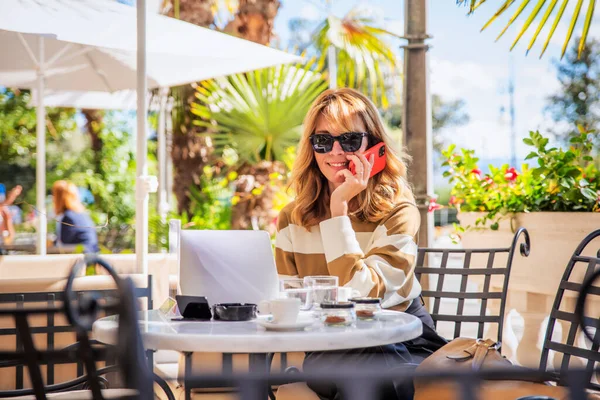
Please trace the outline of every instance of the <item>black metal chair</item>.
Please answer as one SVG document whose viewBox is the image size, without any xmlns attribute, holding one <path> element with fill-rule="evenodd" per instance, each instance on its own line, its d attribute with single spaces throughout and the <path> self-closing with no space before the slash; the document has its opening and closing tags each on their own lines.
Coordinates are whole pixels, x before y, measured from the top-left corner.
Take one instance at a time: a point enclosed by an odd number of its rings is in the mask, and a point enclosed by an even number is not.
<svg viewBox="0 0 600 400">
<path fill-rule="evenodd" d="M 147 399 L 152 398 L 152 376 L 146 360 L 137 321 L 137 295 L 144 294 L 135 288 L 131 279 L 119 277 L 105 261 L 96 257 L 91 257 L 77 262 L 71 269 L 64 292 L 54 293 L 27 293 L 28 300 L 48 302 L 45 305 L 26 305 L 25 294 L 18 295 L 12 294 L 16 308 L 0 308 L 0 316 L 11 316 L 14 320 L 14 329 L 2 331 L 4 335 L 11 334 L 17 336 L 17 350 L 0 351 L 0 368 L 17 367 L 26 367 L 32 387 L 23 389 L 23 368 L 17 373 L 18 389 L 0 391 L 0 397 L 29 396 L 26 398 L 46 399 L 48 393 L 59 392 L 68 399 L 81 398 L 124 398 Z M 73 290 L 75 278 L 88 263 L 95 263 L 103 267 L 115 282 L 116 290 L 77 292 Z M 100 315 L 105 313 L 118 315 L 119 327 L 118 333 L 119 337 L 118 346 L 112 347 L 103 345 L 89 338 L 93 323 Z M 54 366 L 60 364 L 82 362 L 85 373 L 67 382 L 53 383 Z M 56 333 L 74 331 L 78 342 L 63 349 L 55 349 L 52 342 Z M 122 388 L 102 390 L 108 382 L 105 377 L 109 372 L 118 375 Z M 46 333 L 47 349 L 40 350 L 36 344 L 35 334 Z M 31 326 L 32 317 L 45 316 L 49 326 L 43 327 Z M 54 321 L 64 314 L 69 322 L 68 326 L 55 326 Z M 98 368 L 99 361 L 115 361 L 115 364 Z M 46 381 L 42 378 L 41 364 L 47 366 Z M 150 298 L 151 285 L 142 290 L 149 290 L 145 294 Z M 74 388 L 83 388 L 83 391 L 73 392 Z"/>
<path fill-rule="evenodd" d="M 454 249 L 419 248 L 415 272 L 418 279 L 428 278 L 430 286 L 436 289 L 423 290 L 421 295 L 424 300 L 431 300 L 428 309 L 439 331 L 441 323 L 449 323 L 454 325 L 452 339 L 464 335 L 463 330 L 466 326 L 477 326 L 476 338 L 483 338 L 485 324 L 491 324 L 498 329 L 497 341 L 501 343 L 508 284 L 514 256 L 521 237 L 524 241 L 519 248 L 521 255 L 527 257 L 530 251 L 530 239 L 526 228 L 519 228 L 515 234 L 511 246 L 506 248 Z M 478 313 L 466 313 L 465 301 L 474 300 Z M 456 310 L 450 310 L 449 304 L 442 304 L 443 299 L 457 299 Z M 448 290 L 445 285 L 455 285 L 459 283 L 459 291 Z M 469 278 L 477 287 L 476 291 L 468 290 Z M 457 264 L 457 266 L 449 266 L 449 262 Z M 451 282 L 458 278 L 460 282 Z"/>
<path fill-rule="evenodd" d="M 576 249 L 567 265 L 559 286 L 550 315 L 544 341 L 539 368 L 543 371 L 549 370 L 553 372 L 554 380 L 560 385 L 567 385 L 570 370 L 576 367 L 585 367 L 586 374 L 585 383 L 589 389 L 600 391 L 600 385 L 593 382 L 595 363 L 600 362 L 600 287 L 594 285 L 598 280 L 600 273 L 600 228 L 586 236 Z M 572 297 L 567 292 L 578 293 L 579 297 L 576 303 Z M 559 323 L 562 327 L 561 339 L 557 340 Z M 581 337 L 582 331 L 590 342 L 588 344 Z M 554 359 L 553 365 L 548 365 L 551 353 Z M 590 311 L 594 316 L 589 316 Z"/>
</svg>

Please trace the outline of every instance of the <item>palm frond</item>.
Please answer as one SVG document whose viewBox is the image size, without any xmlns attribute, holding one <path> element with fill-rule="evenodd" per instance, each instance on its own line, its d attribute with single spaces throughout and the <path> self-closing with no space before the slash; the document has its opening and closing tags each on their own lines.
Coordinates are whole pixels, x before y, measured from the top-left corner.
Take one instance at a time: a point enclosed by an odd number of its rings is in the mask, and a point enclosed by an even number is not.
<svg viewBox="0 0 600 400">
<path fill-rule="evenodd" d="M 530 51 L 538 36 L 556 5 L 559 0 L 552 0 L 552 2 L 544 14 L 531 40 L 527 48 L 526 55 Z M 547 0 L 540 0 L 543 6 Z M 511 48 L 512 49 L 516 43 L 516 40 Z"/>
<path fill-rule="evenodd" d="M 386 107 L 388 103 L 386 91 L 382 90 L 385 86 L 383 70 L 394 73 L 397 63 L 397 59 L 392 47 L 386 42 L 385 38 L 397 35 L 376 25 L 374 20 L 360 16 L 357 9 L 353 9 L 342 18 L 331 16 L 318 27 L 314 37 L 314 44 L 321 53 L 325 55 L 329 46 L 334 46 L 337 50 L 337 86 L 346 86 L 366 90 L 376 104 Z"/>
<path fill-rule="evenodd" d="M 521 30 L 517 36 L 510 48 L 511 51 L 517 43 L 521 37 L 529 27 L 535 18 L 536 18 L 540 11 L 545 1 L 546 0 L 538 0 L 538 2 L 534 8 L 532 12 L 527 19 Z"/>
<path fill-rule="evenodd" d="M 595 8 L 596 0 L 576 0 L 576 4 L 568 26 L 567 33 L 561 49 L 561 59 L 564 57 L 580 17 L 581 11 L 586 1 L 588 4 L 578 48 L 578 58 L 584 50 L 592 21 Z M 558 0 L 537 0 L 536 4 L 512 43 L 510 48 L 511 52 L 522 37 L 531 27 L 541 11 L 545 8 L 542 18 L 538 23 L 534 33 L 528 44 L 526 52 L 528 54 L 538 38 L 541 31 L 544 27 L 558 4 Z M 557 28 L 563 17 L 567 6 L 571 0 L 563 0 L 550 29 L 541 50 L 540 58 L 543 56 Z M 509 27 L 513 25 L 532 0 L 521 0 L 516 10 L 504 27 L 497 36 L 496 40 L 503 36 Z M 502 0 L 502 3 L 495 13 L 484 25 L 481 30 L 486 29 L 512 6 L 517 0 Z M 457 0 L 458 5 L 469 5 L 469 13 L 471 13 L 487 0 Z"/>
<path fill-rule="evenodd" d="M 569 0 L 563 0 L 563 3 L 558 12 L 555 18 L 555 20 L 549 33 L 546 41 L 543 46 L 541 54 L 540 53 L 540 58 L 544 53 L 561 19 Z"/>
<path fill-rule="evenodd" d="M 578 0 L 576 7 L 576 8 L 571 19 L 571 22 L 567 33 L 567 37 L 564 43 L 563 42 L 563 47 L 561 53 L 561 58 L 563 57 L 566 51 L 568 44 L 569 41 L 572 36 L 575 25 L 576 24 L 583 4 L 583 0 Z"/>
<path fill-rule="evenodd" d="M 296 144 L 300 136 L 300 128 L 307 111 L 314 100 L 327 86 L 320 71 L 314 68 L 315 60 L 311 60 L 307 65 L 282 65 L 211 80 L 203 82 L 198 88 L 196 94 L 198 101 L 192 105 L 192 113 L 199 117 L 193 124 L 209 128 L 209 135 L 217 151 L 221 151 L 228 147 L 232 147 L 237 151 L 241 161 L 251 162 L 280 160 L 284 157 L 286 149 Z"/>
<path fill-rule="evenodd" d="M 596 0 L 590 0 L 590 4 L 588 8 L 584 25 L 582 36 L 581 36 L 578 48 L 578 58 L 580 58 L 583 51 L 585 47 L 585 38 L 588 36 L 595 8 Z"/>
</svg>

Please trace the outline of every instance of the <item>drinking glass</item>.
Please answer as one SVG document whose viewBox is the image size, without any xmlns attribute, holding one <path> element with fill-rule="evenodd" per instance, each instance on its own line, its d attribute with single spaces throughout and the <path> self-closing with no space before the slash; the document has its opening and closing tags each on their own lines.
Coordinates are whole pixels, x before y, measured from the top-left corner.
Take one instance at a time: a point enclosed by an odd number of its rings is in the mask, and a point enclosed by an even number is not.
<svg viewBox="0 0 600 400">
<path fill-rule="evenodd" d="M 300 298 L 300 309 L 305 311 L 312 309 L 313 303 L 312 288 L 307 285 L 303 279 L 299 278 L 285 278 L 280 280 L 280 285 L 279 289 L 282 297 L 293 298 Z"/>
<path fill-rule="evenodd" d="M 338 276 L 306 276 L 304 279 L 305 284 L 312 289 L 313 303 L 314 307 L 320 307 L 320 304 L 324 302 L 337 302 L 339 281 Z"/>
</svg>

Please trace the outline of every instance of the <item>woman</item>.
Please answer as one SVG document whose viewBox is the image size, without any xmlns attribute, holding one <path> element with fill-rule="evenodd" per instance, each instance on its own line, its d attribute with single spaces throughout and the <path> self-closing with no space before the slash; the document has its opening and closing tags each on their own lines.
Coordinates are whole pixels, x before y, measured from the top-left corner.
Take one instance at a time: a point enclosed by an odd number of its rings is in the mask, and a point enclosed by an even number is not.
<svg viewBox="0 0 600 400">
<path fill-rule="evenodd" d="M 307 353 L 304 364 L 304 369 L 331 368 L 353 360 L 363 365 L 383 359 L 387 368 L 416 364 L 447 342 L 435 333 L 432 319 L 420 300 L 421 287 L 414 273 L 420 215 L 410 188 L 406 180 L 406 166 L 403 160 L 393 149 L 377 110 L 370 100 L 355 90 L 345 88 L 326 91 L 315 100 L 304 121 L 304 130 L 292 172 L 291 185 L 297 198 L 282 210 L 277 221 L 276 262 L 279 274 L 303 277 L 311 275 L 333 275 L 338 277 L 340 286 L 351 287 L 356 295 L 382 298 L 383 308 L 404 311 L 420 318 L 423 324 L 423 335 L 415 340 L 398 344 L 350 351 Z M 381 172 L 370 178 L 370 173 L 374 160 L 372 155 L 368 161 L 363 153 L 370 147 L 383 141 L 386 147 L 386 164 Z M 412 398 L 412 384 L 385 387 L 384 398 Z M 340 396 L 334 385 L 308 384 L 323 399 L 336 399 Z M 349 171 L 349 161 L 355 165 L 355 176 Z"/>
<path fill-rule="evenodd" d="M 94 253 L 99 251 L 97 236 L 93 222 L 87 213 L 85 213 L 85 209 L 79 198 L 78 189 L 74 184 L 60 179 L 53 184 L 52 190 L 54 209 L 57 216 L 56 235 L 57 233 L 57 244 L 83 245 L 86 253 Z"/>
</svg>

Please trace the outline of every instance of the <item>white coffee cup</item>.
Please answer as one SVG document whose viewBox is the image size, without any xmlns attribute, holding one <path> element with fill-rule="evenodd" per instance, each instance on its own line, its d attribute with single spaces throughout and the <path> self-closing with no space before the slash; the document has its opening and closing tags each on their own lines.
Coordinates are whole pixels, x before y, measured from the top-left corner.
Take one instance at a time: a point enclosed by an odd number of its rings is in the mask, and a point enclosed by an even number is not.
<svg viewBox="0 0 600 400">
<path fill-rule="evenodd" d="M 274 323 L 295 323 L 299 314 L 301 303 L 300 298 L 279 298 L 273 300 L 260 302 L 259 307 L 259 312 L 262 314 L 271 314 Z"/>
</svg>

